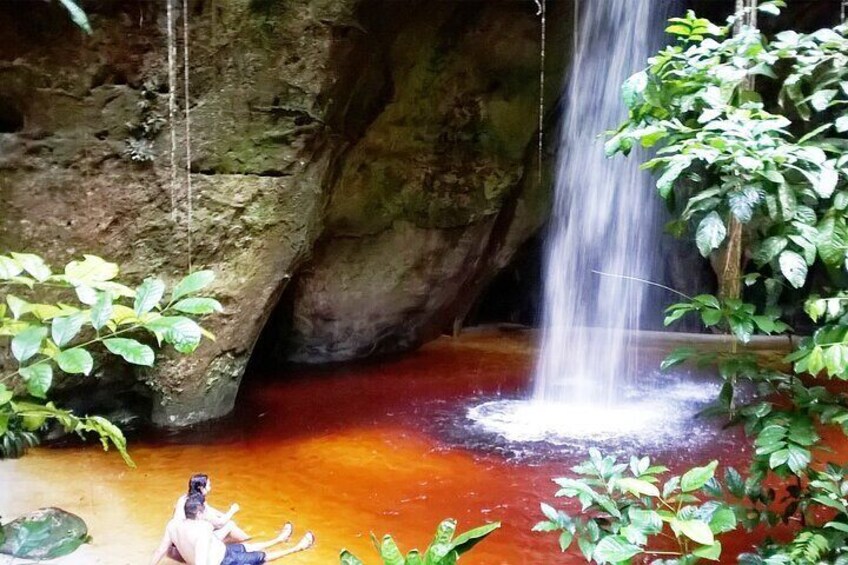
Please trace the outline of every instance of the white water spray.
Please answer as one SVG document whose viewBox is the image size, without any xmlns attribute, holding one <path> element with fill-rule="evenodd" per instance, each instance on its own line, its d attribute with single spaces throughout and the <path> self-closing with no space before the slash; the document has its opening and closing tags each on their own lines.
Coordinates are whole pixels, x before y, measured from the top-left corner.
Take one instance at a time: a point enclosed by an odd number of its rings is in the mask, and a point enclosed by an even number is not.
<svg viewBox="0 0 848 565">
<path fill-rule="evenodd" d="M 646 287 L 622 277 L 601 277 L 596 272 L 610 273 L 651 280 L 658 260 L 658 204 L 649 175 L 639 170 L 640 157 L 606 159 L 600 134 L 617 126 L 627 114 L 619 94 L 622 83 L 642 66 L 657 47 L 665 11 L 661 3 L 653 0 L 608 0 L 582 3 L 576 51 L 565 96 L 565 114 L 561 132 L 554 208 L 547 244 L 543 345 L 534 380 L 534 401 L 564 403 L 583 407 L 612 405 L 623 378 L 635 369 L 628 331 L 639 327 L 646 300 Z"/>
</svg>

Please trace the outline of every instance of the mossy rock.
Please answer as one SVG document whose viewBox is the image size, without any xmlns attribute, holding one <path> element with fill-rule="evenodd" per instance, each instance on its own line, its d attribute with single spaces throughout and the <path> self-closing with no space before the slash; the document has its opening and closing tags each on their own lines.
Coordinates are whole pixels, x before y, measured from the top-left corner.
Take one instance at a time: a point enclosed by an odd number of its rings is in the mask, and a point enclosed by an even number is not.
<svg viewBox="0 0 848 565">
<path fill-rule="evenodd" d="M 54 559 L 71 553 L 89 540 L 87 526 L 82 518 L 59 508 L 52 507 L 40 509 L 20 517 L 2 527 L 0 531 L 0 553 L 11 555 L 18 558 L 38 560 Z"/>
</svg>

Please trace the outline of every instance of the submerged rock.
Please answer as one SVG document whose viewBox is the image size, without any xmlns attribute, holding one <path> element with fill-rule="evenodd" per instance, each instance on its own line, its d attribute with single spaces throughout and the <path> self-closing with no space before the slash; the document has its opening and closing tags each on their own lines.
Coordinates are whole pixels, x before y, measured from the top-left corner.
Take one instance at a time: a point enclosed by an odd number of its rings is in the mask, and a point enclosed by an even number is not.
<svg viewBox="0 0 848 565">
<path fill-rule="evenodd" d="M 87 525 L 82 518 L 59 508 L 52 507 L 36 510 L 2 526 L 1 540 L 5 537 L 0 546 L 0 553 L 11 555 L 18 558 L 40 560 L 57 558 L 70 554 L 89 540 Z"/>
</svg>

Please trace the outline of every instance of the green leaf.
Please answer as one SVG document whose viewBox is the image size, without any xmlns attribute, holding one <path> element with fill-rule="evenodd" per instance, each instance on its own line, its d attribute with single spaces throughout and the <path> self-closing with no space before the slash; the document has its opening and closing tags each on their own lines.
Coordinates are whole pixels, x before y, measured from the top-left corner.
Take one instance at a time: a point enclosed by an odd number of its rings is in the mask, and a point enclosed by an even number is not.
<svg viewBox="0 0 848 565">
<path fill-rule="evenodd" d="M 803 257 L 796 252 L 787 250 L 781 253 L 779 259 L 779 265 L 782 273 L 794 288 L 801 288 L 804 284 L 806 280 L 808 269 L 807 265 Z"/>
<path fill-rule="evenodd" d="M 680 347 L 671 352 L 661 363 L 661 370 L 665 370 L 684 362 L 697 355 L 697 350 L 690 347 Z"/>
<path fill-rule="evenodd" d="M 19 363 L 23 363 L 39 352 L 42 342 L 47 335 L 47 329 L 42 327 L 31 327 L 20 332 L 12 339 L 11 346 L 12 354 Z"/>
<path fill-rule="evenodd" d="M 719 461 L 714 460 L 706 466 L 693 468 L 688 471 L 682 476 L 680 484 L 682 493 L 691 492 L 699 489 L 705 485 L 713 477 Z"/>
<path fill-rule="evenodd" d="M 86 318 L 82 312 L 68 316 L 56 317 L 52 319 L 51 328 L 51 336 L 54 342 L 57 346 L 62 347 L 72 340 L 79 333 Z"/>
<path fill-rule="evenodd" d="M 80 374 L 89 375 L 93 367 L 93 359 L 90 353 L 84 349 L 78 347 L 62 351 L 56 358 L 56 362 L 61 370 L 70 374 Z"/>
<path fill-rule="evenodd" d="M 189 297 L 181 300 L 172 306 L 174 310 L 185 313 L 197 315 L 204 315 L 222 311 L 223 309 L 221 305 L 218 301 L 211 298 L 193 297 Z"/>
<path fill-rule="evenodd" d="M 618 563 L 628 560 L 634 556 L 642 553 L 642 548 L 630 543 L 622 536 L 611 535 L 602 539 L 595 547 L 592 556 L 595 561 L 601 564 L 610 563 Z"/>
<path fill-rule="evenodd" d="M 70 283 L 75 286 L 84 285 L 91 286 L 93 283 L 112 280 L 119 274 L 119 269 L 116 264 L 107 262 L 99 257 L 91 255 L 84 255 L 84 261 L 71 261 L 65 268 L 65 275 Z"/>
<path fill-rule="evenodd" d="M 151 311 L 154 307 L 158 306 L 164 294 L 165 289 L 165 285 L 163 281 L 157 278 L 146 278 L 140 286 L 136 290 L 136 294 L 133 308 L 137 316 L 141 316 Z"/>
<path fill-rule="evenodd" d="M 19 275 L 23 272 L 23 267 L 15 260 L 6 256 L 0 255 L 0 278 L 5 280 L 10 279 Z"/>
<path fill-rule="evenodd" d="M 398 547 L 391 535 L 385 535 L 383 538 L 380 550 L 381 556 L 385 565 L 404 565 L 405 560 Z"/>
<path fill-rule="evenodd" d="M 634 478 L 625 477 L 625 478 L 616 479 L 615 484 L 623 491 L 639 496 L 660 497 L 660 492 L 656 486 L 646 481 Z"/>
<path fill-rule="evenodd" d="M 702 256 L 707 257 L 715 249 L 719 247 L 724 240 L 727 234 L 726 227 L 717 212 L 712 212 L 704 217 L 697 228 L 696 237 L 696 243 Z"/>
<path fill-rule="evenodd" d="M 125 338 L 111 338 L 103 340 L 105 346 L 112 354 L 119 355 L 130 364 L 145 366 L 152 366 L 155 359 L 154 351 L 148 346 L 133 339 Z"/>
<path fill-rule="evenodd" d="M 10 402 L 14 396 L 13 391 L 7 389 L 7 388 L 4 384 L 0 383 L 0 406 L 4 406 Z"/>
<path fill-rule="evenodd" d="M 681 520 L 676 518 L 671 522 L 671 526 L 674 531 L 681 533 L 690 539 L 702 545 L 711 545 L 715 543 L 714 536 L 708 524 L 699 520 Z"/>
<path fill-rule="evenodd" d="M 477 527 L 462 533 L 452 540 L 449 546 L 452 551 L 456 551 L 460 555 L 465 553 L 501 526 L 500 521 Z"/>
<path fill-rule="evenodd" d="M 45 362 L 27 367 L 21 368 L 19 372 L 27 387 L 27 391 L 33 396 L 39 398 L 46 398 L 46 394 L 52 384 L 53 371 L 51 366 Z"/>
<path fill-rule="evenodd" d="M 340 553 L 340 565 L 364 565 L 364 563 L 346 549 L 342 549 Z"/>
<path fill-rule="evenodd" d="M 39 282 L 43 282 L 52 275 L 51 271 L 42 258 L 34 254 L 18 253 L 13 252 L 11 255 L 23 268 Z"/>
<path fill-rule="evenodd" d="M 844 115 L 836 119 L 835 124 L 836 129 L 839 133 L 843 133 L 848 130 L 848 115 Z"/>
<path fill-rule="evenodd" d="M 163 316 L 152 320 L 143 325 L 144 327 L 155 334 L 158 340 L 172 344 L 180 353 L 190 353 L 196 349 L 200 342 L 202 337 L 202 331 L 199 325 L 191 319 L 180 316 Z"/>
<path fill-rule="evenodd" d="M 693 550 L 692 554 L 698 557 L 714 561 L 718 561 L 721 555 L 722 547 L 720 542 L 717 541 L 711 545 L 699 547 Z"/>
<path fill-rule="evenodd" d="M 832 267 L 841 268 L 845 261 L 846 253 L 848 250 L 848 225 L 843 217 L 836 217 L 830 216 L 822 220 L 817 227 L 818 234 L 816 243 L 818 252 L 825 264 Z"/>
<path fill-rule="evenodd" d="M 811 455 L 810 451 L 806 449 L 789 443 L 789 455 L 787 463 L 792 472 L 796 474 L 807 468 L 807 467 L 811 461 Z"/>
<path fill-rule="evenodd" d="M 205 270 L 190 274 L 177 284 L 172 293 L 172 300 L 177 300 L 185 296 L 199 291 L 211 284 L 215 278 L 214 272 L 210 270 Z"/>
<path fill-rule="evenodd" d="M 776 257 L 785 249 L 788 244 L 788 238 L 781 236 L 773 236 L 762 241 L 759 246 L 753 257 L 756 263 L 762 266 L 768 263 Z"/>
<path fill-rule="evenodd" d="M 59 1 L 69 13 L 71 18 L 74 23 L 89 35 L 93 32 L 86 14 L 73 0 L 59 0 Z"/>
<path fill-rule="evenodd" d="M 632 108 L 638 104 L 643 99 L 642 95 L 648 83 L 648 75 L 644 70 L 633 75 L 627 79 L 622 87 L 622 96 L 627 107 Z"/>
<path fill-rule="evenodd" d="M 6 301 L 13 315 L 13 318 L 17 320 L 23 315 L 31 311 L 31 304 L 13 295 L 10 294 L 6 296 Z"/>
<path fill-rule="evenodd" d="M 99 292 L 97 300 L 90 310 L 90 320 L 93 327 L 98 330 L 105 326 L 110 320 L 112 316 L 112 298 L 108 292 Z"/>
<path fill-rule="evenodd" d="M 570 546 L 572 542 L 574 537 L 572 533 L 566 530 L 561 532 L 558 540 L 560 549 L 563 552 L 567 551 Z"/>
<path fill-rule="evenodd" d="M 407 553 L 405 565 L 425 565 L 425 564 L 420 555 L 420 553 L 416 548 Z"/>
</svg>

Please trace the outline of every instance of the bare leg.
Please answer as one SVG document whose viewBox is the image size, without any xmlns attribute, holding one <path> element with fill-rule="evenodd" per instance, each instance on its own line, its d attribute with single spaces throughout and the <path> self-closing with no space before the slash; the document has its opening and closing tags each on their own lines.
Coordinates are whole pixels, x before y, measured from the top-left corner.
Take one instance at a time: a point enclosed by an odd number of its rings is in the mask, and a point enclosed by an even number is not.
<svg viewBox="0 0 848 565">
<path fill-rule="evenodd" d="M 249 535 L 236 525 L 234 521 L 229 521 L 220 528 L 219 528 L 214 531 L 214 535 L 221 541 L 228 541 L 234 543 L 240 543 L 250 539 Z"/>
<path fill-rule="evenodd" d="M 273 561 L 310 548 L 315 544 L 315 537 L 311 532 L 307 532 L 304 536 L 298 543 L 298 544 L 288 549 L 266 554 L 266 562 Z"/>
<path fill-rule="evenodd" d="M 292 533 L 292 524 L 287 522 L 277 537 L 267 542 L 259 542 L 244 544 L 246 551 L 251 552 L 262 551 L 274 545 L 287 541 L 290 537 Z"/>
</svg>

